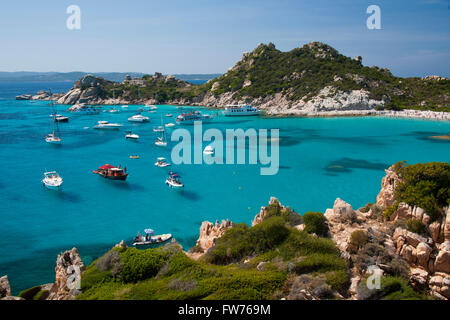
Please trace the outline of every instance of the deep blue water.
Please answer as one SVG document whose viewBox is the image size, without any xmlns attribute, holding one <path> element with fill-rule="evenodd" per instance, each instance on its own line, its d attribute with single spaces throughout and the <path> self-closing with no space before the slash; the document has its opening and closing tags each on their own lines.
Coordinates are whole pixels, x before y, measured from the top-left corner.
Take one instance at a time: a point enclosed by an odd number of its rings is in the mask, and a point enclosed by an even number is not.
<svg viewBox="0 0 450 320">
<path fill-rule="evenodd" d="M 156 114 L 145 113 L 152 118 L 149 124 L 132 124 L 126 121 L 139 106 L 132 106 L 118 114 L 103 113 L 91 117 L 66 113 L 67 106 L 58 106 L 58 112 L 70 116 L 70 122 L 60 124 L 64 144 L 59 148 L 46 144 L 43 138 L 50 131 L 49 102 L 13 101 L 14 95 L 33 92 L 51 87 L 54 92 L 68 90 L 72 84 L 62 83 L 47 84 L 0 85 L 0 165 L 3 169 L 0 181 L 0 275 L 8 274 L 14 293 L 34 285 L 54 281 L 54 264 L 58 253 L 76 246 L 87 264 L 124 238 L 129 243 L 136 232 L 151 227 L 158 233 L 171 233 L 187 249 L 195 244 L 202 220 L 214 221 L 228 218 L 233 221 L 250 223 L 255 214 L 274 195 L 301 214 L 307 211 L 322 211 L 332 206 L 335 199 L 340 197 L 357 208 L 375 200 L 386 167 L 400 160 L 406 160 L 410 163 L 433 161 L 448 161 L 450 157 L 450 142 L 430 139 L 431 135 L 450 133 L 450 123 L 365 117 L 357 118 L 281 118 L 271 119 L 259 117 L 232 118 L 218 117 L 204 128 L 217 128 L 223 131 L 228 128 L 280 128 L 280 171 L 275 176 L 260 176 L 258 165 L 180 165 L 173 168 L 182 175 L 186 190 L 179 192 L 167 188 L 164 183 L 168 170 L 154 167 L 156 156 L 170 157 L 171 144 L 165 149 L 154 145 L 156 134 L 152 131 L 153 125 L 159 125 L 161 112 L 177 114 L 178 110 L 171 106 L 160 106 Z M 106 180 L 91 172 L 104 163 L 126 166 L 130 174 L 126 183 Z M 43 189 L 41 181 L 44 170 L 57 170 L 64 178 L 63 191 L 56 192 Z M 99 132 L 91 128 L 100 119 L 125 124 L 119 132 Z M 123 136 L 128 128 L 142 136 L 138 142 L 126 141 Z M 129 155 L 139 154 L 141 159 L 131 160 Z"/>
</svg>

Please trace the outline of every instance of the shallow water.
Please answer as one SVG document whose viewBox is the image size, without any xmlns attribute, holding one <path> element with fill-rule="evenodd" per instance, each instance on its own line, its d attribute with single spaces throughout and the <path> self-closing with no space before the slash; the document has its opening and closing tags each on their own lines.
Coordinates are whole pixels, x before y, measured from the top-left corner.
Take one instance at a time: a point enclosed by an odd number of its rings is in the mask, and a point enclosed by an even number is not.
<svg viewBox="0 0 450 320">
<path fill-rule="evenodd" d="M 271 119 L 259 117 L 231 118 L 220 117 L 203 128 L 216 128 L 224 131 L 228 128 L 280 128 L 280 170 L 276 176 L 260 176 L 259 165 L 181 165 L 170 168 L 181 174 L 186 190 L 179 192 L 170 189 L 163 183 L 170 169 L 154 167 L 155 158 L 159 156 L 170 158 L 171 142 L 166 149 L 154 145 L 156 134 L 151 129 L 160 123 L 160 114 L 177 114 L 179 110 L 171 106 L 160 106 L 155 114 L 143 113 L 152 118 L 148 124 L 132 124 L 126 119 L 137 111 L 138 106 L 132 106 L 118 114 L 103 113 L 94 116 L 69 114 L 70 122 L 60 124 L 63 143 L 61 147 L 47 145 L 43 139 L 50 129 L 49 107 L 47 102 L 13 101 L 5 94 L 0 101 L 0 164 L 3 169 L 0 183 L 0 275 L 8 274 L 15 294 L 26 287 L 54 281 L 54 264 L 58 253 L 76 246 L 87 263 L 123 239 L 129 242 L 136 233 L 150 227 L 158 233 L 171 233 L 186 249 L 196 244 L 201 221 L 226 219 L 249 223 L 262 206 L 267 204 L 270 196 L 275 196 L 298 212 L 322 211 L 332 206 L 335 199 L 340 197 L 357 208 L 375 200 L 386 167 L 400 160 L 406 160 L 410 163 L 434 161 L 448 161 L 450 157 L 450 145 L 448 141 L 432 140 L 429 136 L 450 133 L 450 123 L 415 120 L 374 118 L 281 118 Z M 91 172 L 105 163 L 126 166 L 130 174 L 126 182 L 108 181 Z M 64 178 L 63 191 L 57 192 L 44 189 L 41 181 L 44 170 L 57 170 Z M 104 132 L 91 129 L 99 119 L 122 123 L 124 127 L 118 132 Z M 125 131 L 130 129 L 142 136 L 138 142 L 124 140 Z M 58 113 L 65 115 L 66 106 L 58 106 Z M 140 155 L 140 159 L 129 159 L 134 154 Z"/>
</svg>

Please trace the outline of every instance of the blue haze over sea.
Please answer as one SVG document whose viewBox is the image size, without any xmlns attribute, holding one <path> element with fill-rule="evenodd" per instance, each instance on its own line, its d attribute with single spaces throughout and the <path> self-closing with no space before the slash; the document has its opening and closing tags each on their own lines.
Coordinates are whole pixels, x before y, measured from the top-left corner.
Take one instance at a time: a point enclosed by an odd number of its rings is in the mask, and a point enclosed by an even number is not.
<svg viewBox="0 0 450 320">
<path fill-rule="evenodd" d="M 226 118 L 218 115 L 213 123 L 203 125 L 204 129 L 217 128 L 223 131 L 228 128 L 280 128 L 280 169 L 278 175 L 261 177 L 259 165 L 182 165 L 170 168 L 181 174 L 186 190 L 179 192 L 173 191 L 163 184 L 169 169 L 155 167 L 154 162 L 159 155 L 170 159 L 171 142 L 166 149 L 153 145 L 157 134 L 152 131 L 153 127 L 160 124 L 160 114 L 172 113 L 175 117 L 179 110 L 172 106 L 160 106 L 156 113 L 150 114 L 151 122 L 147 124 L 131 124 L 127 120 L 140 106 L 132 106 L 118 114 L 103 113 L 91 117 L 66 113 L 67 106 L 58 106 L 58 113 L 71 116 L 69 122 L 60 124 L 63 144 L 60 148 L 45 144 L 44 138 L 51 128 L 49 101 L 14 101 L 15 95 L 49 89 L 55 92 L 66 92 L 74 83 L 67 82 L 35 83 L 0 83 L 0 164 L 2 171 L 0 182 L 0 275 L 8 274 L 14 294 L 32 286 L 54 281 L 54 268 L 57 254 L 76 246 L 87 264 L 123 239 L 129 244 L 135 234 L 145 228 L 153 228 L 158 233 L 170 233 L 187 249 L 195 245 L 202 221 L 228 220 L 249 223 L 271 196 L 277 196 L 282 203 L 302 214 L 308 211 L 326 211 L 338 196 L 357 208 L 375 200 L 385 168 L 398 161 L 405 160 L 411 163 L 434 161 L 448 161 L 450 157 L 450 142 L 431 139 L 430 136 L 450 133 L 450 123 L 431 121 L 366 117 L 344 118 L 268 118 L 260 117 Z M 105 163 L 126 166 L 130 174 L 126 182 L 107 181 L 91 172 Z M 57 170 L 64 178 L 63 190 L 56 192 L 44 189 L 41 182 L 44 170 Z M 125 127 L 116 132 L 102 132 L 91 129 L 99 119 L 122 123 Z M 123 138 L 127 129 L 142 136 L 138 142 L 127 141 Z M 141 159 L 129 159 L 136 153 Z M 206 111 L 216 115 L 217 111 Z"/>
</svg>

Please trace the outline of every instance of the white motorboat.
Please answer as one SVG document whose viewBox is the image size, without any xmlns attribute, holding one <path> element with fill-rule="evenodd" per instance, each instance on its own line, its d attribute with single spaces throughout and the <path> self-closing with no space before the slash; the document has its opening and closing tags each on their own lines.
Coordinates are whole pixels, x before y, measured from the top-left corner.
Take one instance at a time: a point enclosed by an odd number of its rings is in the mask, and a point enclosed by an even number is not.
<svg viewBox="0 0 450 320">
<path fill-rule="evenodd" d="M 173 123 L 168 123 L 164 125 L 166 126 L 164 127 L 172 127 L 176 125 Z"/>
<path fill-rule="evenodd" d="M 258 115 L 260 114 L 260 110 L 250 105 L 226 105 L 224 112 L 223 110 L 223 115 L 228 116 L 251 116 Z"/>
<path fill-rule="evenodd" d="M 157 111 L 151 110 L 147 111 L 150 113 L 155 113 Z"/>
<path fill-rule="evenodd" d="M 107 121 L 98 121 L 98 124 L 93 127 L 94 129 L 111 130 L 116 130 L 121 129 L 119 128 L 123 126 L 120 124 L 114 123 L 110 123 Z"/>
<path fill-rule="evenodd" d="M 155 244 L 159 244 L 167 241 L 171 239 L 172 238 L 172 234 L 164 234 L 160 235 L 157 235 L 151 236 L 146 239 L 145 237 L 141 236 L 135 237 L 133 245 L 135 246 L 150 245 Z"/>
<path fill-rule="evenodd" d="M 60 188 L 63 183 L 63 180 L 56 171 L 53 171 L 49 172 L 44 172 L 44 178 L 42 181 L 43 185 L 49 189 L 51 189 L 56 190 Z"/>
<path fill-rule="evenodd" d="M 115 108 L 114 106 L 114 108 L 109 110 L 110 113 L 120 113 L 120 110 Z"/>
<path fill-rule="evenodd" d="M 184 184 L 179 180 L 180 176 L 178 174 L 170 172 L 168 177 L 165 182 L 171 188 L 183 188 L 184 186 Z"/>
<path fill-rule="evenodd" d="M 214 154 L 214 150 L 210 145 L 208 146 L 204 149 L 203 153 L 207 155 L 211 155 Z"/>
<path fill-rule="evenodd" d="M 122 105 L 122 108 L 128 108 L 128 105 Z"/>
<path fill-rule="evenodd" d="M 169 113 L 169 114 L 164 115 L 167 117 L 172 117 L 173 115 Z"/>
<path fill-rule="evenodd" d="M 139 113 L 132 116 L 133 117 L 128 118 L 128 121 L 133 122 L 138 122 L 142 123 L 143 122 L 147 122 L 149 121 L 149 117 L 144 116 Z"/>
<path fill-rule="evenodd" d="M 159 108 L 154 105 L 151 105 L 149 106 L 150 110 L 155 110 Z"/>
<path fill-rule="evenodd" d="M 69 121 L 69 117 L 63 116 L 60 114 L 52 114 L 49 116 L 55 119 L 55 121 L 60 122 L 67 122 Z"/>
<path fill-rule="evenodd" d="M 132 139 L 136 140 L 139 139 L 139 135 L 135 134 L 130 131 L 128 131 L 125 136 L 126 139 Z"/>
<path fill-rule="evenodd" d="M 160 158 L 157 158 L 157 163 L 156 161 L 155 166 L 160 167 L 165 167 L 170 166 L 170 163 L 166 161 L 166 159 L 162 157 L 158 157 Z"/>
</svg>

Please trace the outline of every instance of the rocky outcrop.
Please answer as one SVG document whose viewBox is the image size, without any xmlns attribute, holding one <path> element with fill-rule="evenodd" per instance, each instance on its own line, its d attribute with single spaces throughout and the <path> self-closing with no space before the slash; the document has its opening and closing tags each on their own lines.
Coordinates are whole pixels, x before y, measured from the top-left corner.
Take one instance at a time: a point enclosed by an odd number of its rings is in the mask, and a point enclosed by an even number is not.
<svg viewBox="0 0 450 320">
<path fill-rule="evenodd" d="M 395 196 L 394 191 L 397 185 L 402 181 L 398 175 L 395 171 L 395 167 L 391 165 L 391 167 L 385 170 L 386 176 L 382 180 L 381 189 L 376 199 L 376 204 L 384 209 L 388 206 L 393 205 L 395 201 Z"/>
<path fill-rule="evenodd" d="M 56 276 L 55 282 L 52 286 L 48 299 L 49 300 L 72 300 L 79 293 L 80 285 L 81 275 L 85 270 L 85 266 L 77 249 L 73 248 L 72 250 L 69 250 L 62 253 L 57 257 L 55 270 Z"/>
<path fill-rule="evenodd" d="M 443 208 L 444 215 L 439 220 L 432 222 L 430 216 L 420 207 L 412 207 L 405 203 L 400 203 L 397 210 L 391 215 L 388 221 L 381 219 L 379 214 L 375 214 L 373 211 L 385 208 L 395 203 L 395 188 L 401 180 L 391 166 L 382 181 L 381 190 L 377 197 L 377 204 L 371 206 L 367 212 L 356 211 L 346 202 L 337 198 L 332 209 L 327 209 L 325 215 L 328 223 L 330 236 L 340 250 L 342 256 L 352 262 L 354 253 L 351 243 L 351 234 L 357 230 L 364 230 L 369 237 L 369 242 L 380 243 L 386 248 L 385 255 L 390 255 L 392 259 L 400 258 L 407 263 L 409 270 L 410 283 L 419 290 L 425 290 L 438 299 L 450 299 L 449 289 L 450 277 L 450 243 L 448 239 L 450 208 Z M 400 221 L 404 226 L 407 219 L 420 220 L 425 226 L 426 234 L 417 234 L 408 230 L 404 227 L 398 226 Z M 351 269 L 352 286 L 350 292 L 355 298 L 357 283 L 366 271 L 356 268 Z M 379 263 L 379 267 L 388 271 L 391 267 Z"/>
<path fill-rule="evenodd" d="M 220 224 L 217 220 L 215 224 L 208 221 L 203 222 L 200 228 L 200 234 L 198 239 L 194 248 L 196 250 L 191 250 L 187 253 L 192 259 L 197 259 L 204 255 L 210 248 L 214 246 L 215 240 L 219 238 L 229 229 L 233 227 L 233 223 L 229 219 L 225 220 L 222 220 Z"/>
<path fill-rule="evenodd" d="M 8 278 L 5 274 L 5 276 L 0 277 L 0 299 L 4 298 L 5 297 L 10 296 L 11 292 L 11 290 Z"/>
<path fill-rule="evenodd" d="M 261 207 L 261 209 L 259 213 L 255 216 L 252 222 L 252 227 L 262 222 L 264 219 L 267 212 L 267 207 Z M 278 199 L 274 197 L 271 197 L 269 201 L 269 206 L 276 204 L 280 205 L 281 209 L 285 209 L 285 207 L 281 205 Z"/>
</svg>

